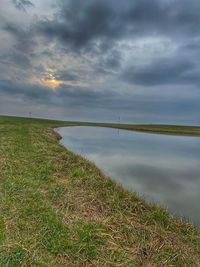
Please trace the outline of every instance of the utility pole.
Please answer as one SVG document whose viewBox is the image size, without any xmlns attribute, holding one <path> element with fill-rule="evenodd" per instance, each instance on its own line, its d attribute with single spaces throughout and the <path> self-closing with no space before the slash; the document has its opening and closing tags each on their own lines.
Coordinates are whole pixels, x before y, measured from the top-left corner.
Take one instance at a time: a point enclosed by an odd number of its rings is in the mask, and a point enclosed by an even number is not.
<svg viewBox="0 0 200 267">
<path fill-rule="evenodd" d="M 119 125 L 121 121 L 121 117 L 119 115 L 118 119 L 118 123 Z M 118 136 L 120 132 L 118 128 Z"/>
</svg>

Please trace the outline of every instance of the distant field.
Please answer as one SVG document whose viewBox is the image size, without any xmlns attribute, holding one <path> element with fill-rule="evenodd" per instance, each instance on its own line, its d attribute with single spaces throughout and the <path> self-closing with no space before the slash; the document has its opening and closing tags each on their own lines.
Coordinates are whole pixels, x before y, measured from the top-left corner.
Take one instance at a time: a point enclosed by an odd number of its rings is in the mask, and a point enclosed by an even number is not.
<svg viewBox="0 0 200 267">
<path fill-rule="evenodd" d="M 175 134 L 200 135 L 200 127 L 153 125 L 125 125 L 67 122 L 9 117 L 1 116 L 0 121 L 0 266 L 4 267 L 37 266 L 41 267 L 84 266 L 122 266 L 126 267 L 143 266 L 200 266 L 200 234 L 191 224 L 175 220 L 163 209 L 147 204 L 135 194 L 130 193 L 102 174 L 100 170 L 87 160 L 67 150 L 59 144 L 59 136 L 52 129 L 56 127 L 75 125 L 82 125 L 112 127 L 124 129 Z"/>
<path fill-rule="evenodd" d="M 154 124 L 126 124 L 106 123 L 88 122 L 66 121 L 57 121 L 53 120 L 37 119 L 32 119 L 31 122 L 33 122 L 45 124 L 53 123 L 54 125 L 58 127 L 71 126 L 86 126 L 105 127 L 114 128 L 127 130 L 144 132 L 151 133 L 158 133 L 163 134 L 178 135 L 199 136 L 200 136 L 200 126 L 194 126 L 176 125 Z M 16 121 L 21 120 L 19 121 L 29 122 L 29 118 L 19 118 L 3 116 L 4 120 L 11 120 Z"/>
<path fill-rule="evenodd" d="M 165 125 L 155 125 L 149 124 L 151 125 L 145 124 L 122 124 L 102 123 L 89 123 L 85 122 L 81 123 L 78 122 L 74 123 L 78 125 L 91 126 L 96 126 L 114 128 L 127 130 L 144 132 L 151 133 L 167 134 L 174 135 L 183 135 L 196 136 L 200 136 L 200 126 L 193 126 Z"/>
</svg>

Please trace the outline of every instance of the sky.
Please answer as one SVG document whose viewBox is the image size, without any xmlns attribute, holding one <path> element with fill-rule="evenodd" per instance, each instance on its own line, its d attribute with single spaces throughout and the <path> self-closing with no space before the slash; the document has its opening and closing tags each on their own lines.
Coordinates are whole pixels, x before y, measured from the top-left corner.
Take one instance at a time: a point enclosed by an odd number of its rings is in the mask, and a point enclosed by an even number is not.
<svg viewBox="0 0 200 267">
<path fill-rule="evenodd" d="M 0 114 L 26 116 L 31 112 L 34 117 L 69 120 L 118 122 L 120 116 L 121 123 L 157 123 L 180 124 L 200 124 L 200 0 L 192 0 L 83 0 L 0 0 Z"/>
</svg>

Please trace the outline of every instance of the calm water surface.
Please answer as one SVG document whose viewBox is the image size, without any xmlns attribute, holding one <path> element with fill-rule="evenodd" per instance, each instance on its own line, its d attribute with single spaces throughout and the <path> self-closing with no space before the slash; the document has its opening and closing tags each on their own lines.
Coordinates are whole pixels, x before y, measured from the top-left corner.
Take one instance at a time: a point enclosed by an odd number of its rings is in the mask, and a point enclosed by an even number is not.
<svg viewBox="0 0 200 267">
<path fill-rule="evenodd" d="M 158 204 L 166 208 L 174 215 L 188 219 L 200 227 L 200 166 L 199 162 L 200 156 L 200 138 L 196 137 L 185 137 L 143 133 L 105 128 L 91 127 L 84 127 L 71 127 L 61 128 L 57 130 L 62 137 L 61 143 L 69 149 L 77 153 L 82 155 L 92 161 L 108 175 L 128 189 L 137 193 L 149 202 Z"/>
</svg>

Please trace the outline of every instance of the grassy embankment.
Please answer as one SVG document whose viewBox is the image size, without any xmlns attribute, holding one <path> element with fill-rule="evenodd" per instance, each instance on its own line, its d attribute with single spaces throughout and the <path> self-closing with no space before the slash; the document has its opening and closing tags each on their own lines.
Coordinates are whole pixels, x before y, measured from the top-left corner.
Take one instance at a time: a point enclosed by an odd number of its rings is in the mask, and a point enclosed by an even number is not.
<svg viewBox="0 0 200 267">
<path fill-rule="evenodd" d="M 91 163 L 65 149 L 58 142 L 59 137 L 53 132 L 53 127 L 70 125 L 74 123 L 17 118 L 0 117 L 0 266 L 4 267 L 35 266 L 47 267 L 74 266 L 191 266 L 200 266 L 200 234 L 189 224 L 174 220 L 163 210 L 157 207 L 148 205 L 135 195 L 129 193 L 114 182 L 107 178 Z M 198 133 L 195 127 L 194 132 Z"/>
</svg>

